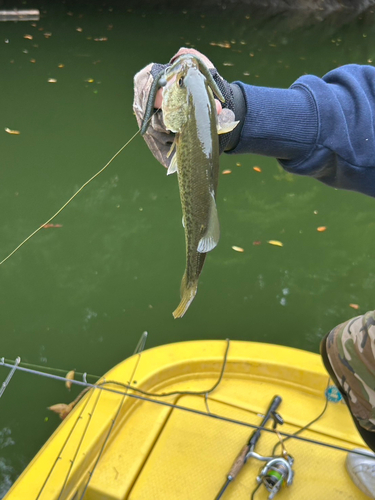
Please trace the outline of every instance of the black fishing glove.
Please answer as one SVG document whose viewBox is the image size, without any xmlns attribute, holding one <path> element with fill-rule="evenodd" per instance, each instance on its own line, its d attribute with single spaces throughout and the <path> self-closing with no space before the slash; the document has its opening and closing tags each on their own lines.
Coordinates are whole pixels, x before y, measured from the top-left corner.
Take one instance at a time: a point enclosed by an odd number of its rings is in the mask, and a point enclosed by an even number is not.
<svg viewBox="0 0 375 500">
<path fill-rule="evenodd" d="M 215 81 L 225 100 L 222 104 L 223 109 L 227 108 L 234 112 L 235 118 L 233 121 L 239 121 L 239 124 L 235 127 L 233 131 L 226 134 L 219 134 L 219 146 L 220 154 L 225 151 L 229 151 L 235 148 L 238 144 L 246 112 L 246 105 L 243 93 L 239 86 L 233 83 L 229 83 L 223 78 L 219 74 L 216 68 L 210 68 L 210 71 Z"/>
</svg>

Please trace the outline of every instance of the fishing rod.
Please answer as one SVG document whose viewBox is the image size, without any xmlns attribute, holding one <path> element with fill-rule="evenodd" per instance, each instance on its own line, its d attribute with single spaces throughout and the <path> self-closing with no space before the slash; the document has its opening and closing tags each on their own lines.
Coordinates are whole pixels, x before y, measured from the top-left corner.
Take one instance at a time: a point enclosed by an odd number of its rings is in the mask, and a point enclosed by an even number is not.
<svg viewBox="0 0 375 500">
<path fill-rule="evenodd" d="M 87 382 L 86 377 L 86 372 L 83 375 L 83 381 L 75 380 L 69 381 L 74 385 L 81 386 L 92 389 L 95 389 L 123 396 L 125 391 L 106 387 L 105 384 L 113 385 L 117 385 L 123 389 L 132 389 L 132 392 L 125 393 L 128 397 L 141 401 L 148 402 L 162 406 L 183 411 L 208 418 L 222 421 L 257 430 L 261 430 L 268 433 L 274 434 L 278 434 L 284 438 L 293 439 L 297 441 L 320 446 L 352 454 L 369 458 L 367 452 L 362 452 L 345 447 L 301 436 L 296 433 L 292 434 L 284 432 L 277 432 L 273 429 L 268 429 L 267 427 L 255 425 L 251 423 L 217 414 L 199 410 L 195 408 L 191 408 L 158 399 L 151 399 L 156 397 L 160 398 L 172 395 L 173 393 L 165 394 L 154 394 L 126 384 L 114 381 L 103 381 L 100 385 Z M 17 365 L 14 371 L 20 371 L 52 379 L 66 383 L 66 377 L 59 376 L 51 373 L 39 371 Z M 13 369 L 15 364 L 9 364 L 4 357 L 0 359 L 0 367 Z M 195 394 L 202 395 L 203 391 L 175 391 L 173 394 Z M 215 389 L 224 374 L 222 369 L 219 378 L 214 387 Z M 212 392 L 213 388 L 204 391 L 204 394 Z M 302 429 L 304 430 L 310 426 L 311 422 Z M 323 411 L 318 418 L 322 416 L 326 408 Z M 140 392 L 140 394 L 136 394 L 133 392 Z"/>
<path fill-rule="evenodd" d="M 269 420 L 277 418 L 275 415 L 277 410 L 283 399 L 279 396 L 275 396 L 272 401 L 263 419 L 259 428 L 253 431 L 247 444 L 243 447 L 241 451 L 233 463 L 231 468 L 227 476 L 227 480 L 221 489 L 215 500 L 220 500 L 229 485 L 237 476 L 249 458 L 250 458 L 259 439 L 262 431 Z"/>
</svg>

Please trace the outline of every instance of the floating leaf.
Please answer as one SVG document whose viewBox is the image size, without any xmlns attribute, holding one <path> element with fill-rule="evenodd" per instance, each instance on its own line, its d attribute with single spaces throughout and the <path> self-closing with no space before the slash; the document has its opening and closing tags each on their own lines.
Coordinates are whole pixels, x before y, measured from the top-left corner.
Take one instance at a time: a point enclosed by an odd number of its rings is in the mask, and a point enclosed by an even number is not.
<svg viewBox="0 0 375 500">
<path fill-rule="evenodd" d="M 238 167 L 242 166 L 240 165 L 242 164 L 237 162 L 236 165 Z"/>
<path fill-rule="evenodd" d="M 99 42 L 103 42 L 108 40 L 108 38 L 106 37 L 97 37 L 99 38 L 94 38 L 94 41 Z"/>
<path fill-rule="evenodd" d="M 62 420 L 66 418 L 66 417 L 71 411 L 74 406 L 74 402 L 73 402 L 68 405 L 66 404 L 56 404 L 47 408 L 50 410 L 58 414 Z"/>
<path fill-rule="evenodd" d="M 81 32 L 83 31 L 83 28 L 79 27 L 78 28 L 77 26 L 76 31 Z"/>
<path fill-rule="evenodd" d="M 28 34 L 25 34 L 23 38 L 31 40 L 33 39 L 33 36 Z"/>
<path fill-rule="evenodd" d="M 245 250 L 241 247 L 236 246 L 232 246 L 232 249 L 237 252 L 243 253 L 244 251 Z"/>
<path fill-rule="evenodd" d="M 318 232 L 322 232 L 326 231 L 327 228 L 324 226 L 319 226 L 321 227 L 317 227 L 317 230 Z"/>
<path fill-rule="evenodd" d="M 350 304 L 349 305 L 349 306 L 356 310 L 360 309 L 359 308 L 359 305 L 357 304 L 352 303 Z"/>
<path fill-rule="evenodd" d="M 268 243 L 272 245 L 282 247 L 283 245 L 283 243 L 277 240 L 269 240 Z"/>
<path fill-rule="evenodd" d="M 220 43 L 210 42 L 210 45 L 213 46 L 217 46 L 223 48 L 227 48 L 227 49 L 231 48 L 230 42 L 229 44 L 228 42 Z"/>
<path fill-rule="evenodd" d="M 61 224 L 57 224 L 47 223 L 49 224 L 45 224 L 44 223 L 43 228 L 47 229 L 48 228 L 59 228 L 63 226 Z"/>
<path fill-rule="evenodd" d="M 50 83 L 56 83 L 57 81 L 57 79 L 51 78 L 49 78 L 48 81 Z"/>
<path fill-rule="evenodd" d="M 5 130 L 8 134 L 16 135 L 20 135 L 20 131 L 16 130 L 12 130 L 6 127 Z"/>
<path fill-rule="evenodd" d="M 72 370 L 68 372 L 65 378 L 67 379 L 66 384 L 65 382 L 66 387 L 70 390 L 72 385 L 72 382 L 70 381 L 74 380 L 75 372 L 75 370 Z"/>
<path fill-rule="evenodd" d="M 58 68 L 63 68 L 64 66 L 64 64 L 60 64 L 59 63 Z"/>
<path fill-rule="evenodd" d="M 261 168 L 257 166 L 255 166 L 254 165 L 253 170 L 257 172 L 262 172 Z"/>
<path fill-rule="evenodd" d="M 225 62 L 224 61 L 223 66 L 234 66 L 234 63 L 229 62 Z"/>
<path fill-rule="evenodd" d="M 44 34 L 45 38 L 48 38 L 52 36 L 52 33 L 50 32 L 45 32 Z"/>
<path fill-rule="evenodd" d="M 36 60 L 34 59 L 30 59 L 31 64 L 32 63 L 36 63 Z"/>
<path fill-rule="evenodd" d="M 221 173 L 224 175 L 230 174 L 233 172 L 230 170 L 225 170 Z"/>
<path fill-rule="evenodd" d="M 261 241 L 257 240 L 253 242 L 253 245 L 260 245 L 261 243 Z"/>
</svg>

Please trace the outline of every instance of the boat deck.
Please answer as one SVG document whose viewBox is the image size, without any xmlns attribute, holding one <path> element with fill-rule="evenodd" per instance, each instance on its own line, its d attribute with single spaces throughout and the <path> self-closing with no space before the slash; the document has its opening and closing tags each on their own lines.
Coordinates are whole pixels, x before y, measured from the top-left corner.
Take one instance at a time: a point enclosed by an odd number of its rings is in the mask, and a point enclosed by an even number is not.
<svg viewBox="0 0 375 500">
<path fill-rule="evenodd" d="M 26 499 L 53 500 L 57 499 L 86 500 L 215 499 L 223 484 L 234 460 L 248 440 L 253 430 L 244 424 L 259 425 L 273 397 L 278 393 L 283 400 L 278 410 L 286 423 L 278 428 L 281 432 L 294 433 L 319 415 L 325 406 L 328 377 L 318 355 L 286 347 L 247 342 L 231 341 L 224 375 L 217 388 L 208 395 L 207 402 L 203 395 L 178 394 L 158 399 L 172 405 L 162 405 L 129 397 L 132 392 L 109 382 L 116 381 L 153 393 L 193 391 L 207 391 L 218 380 L 227 345 L 225 341 L 199 341 L 171 344 L 149 350 L 125 360 L 105 375 L 107 389 L 111 388 L 118 392 L 96 389 L 90 390 L 61 424 L 6 496 L 6 500 Z M 285 443 L 288 453 L 294 457 L 295 479 L 290 487 L 283 487 L 275 498 L 282 500 L 298 500 L 302 498 L 339 500 L 344 499 L 367 500 L 352 482 L 345 469 L 346 452 L 291 438 Z M 323 416 L 307 430 L 301 433 L 301 437 L 349 449 L 365 446 L 355 428 L 345 404 L 330 402 Z M 257 484 L 256 478 L 263 463 L 251 458 L 223 495 L 223 500 L 248 500 Z M 279 438 L 273 433 L 263 432 L 255 450 L 262 455 L 270 455 Z M 267 499 L 268 493 L 262 484 L 253 500 Z"/>
</svg>

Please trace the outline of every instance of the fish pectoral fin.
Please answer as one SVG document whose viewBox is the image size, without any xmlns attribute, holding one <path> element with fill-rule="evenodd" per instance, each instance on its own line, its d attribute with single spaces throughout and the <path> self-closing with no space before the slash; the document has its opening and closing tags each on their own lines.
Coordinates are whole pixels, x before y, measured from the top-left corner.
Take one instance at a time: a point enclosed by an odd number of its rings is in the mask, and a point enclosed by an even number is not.
<svg viewBox="0 0 375 500">
<path fill-rule="evenodd" d="M 224 108 L 220 114 L 218 116 L 217 126 L 217 130 L 218 134 L 222 134 L 230 132 L 238 125 L 239 121 L 235 121 L 235 116 L 233 111 L 227 108 Z"/>
<path fill-rule="evenodd" d="M 176 141 L 174 138 L 174 141 L 173 141 L 171 146 L 166 156 L 167 156 L 168 159 L 169 157 L 172 153 L 176 145 Z"/>
<path fill-rule="evenodd" d="M 169 167 L 167 171 L 167 175 L 170 175 L 178 171 L 177 157 L 177 153 L 175 153 L 171 160 Z"/>
<path fill-rule="evenodd" d="M 239 123 L 239 121 L 233 121 L 235 122 L 231 122 L 224 125 L 223 126 L 219 125 L 217 131 L 219 135 L 231 132 Z"/>
<path fill-rule="evenodd" d="M 216 204 L 213 194 L 212 194 L 209 220 L 207 229 L 203 237 L 200 239 L 197 250 L 200 253 L 206 253 L 214 249 L 217 245 L 219 241 L 220 235 L 220 229 L 218 216 Z"/>
</svg>

